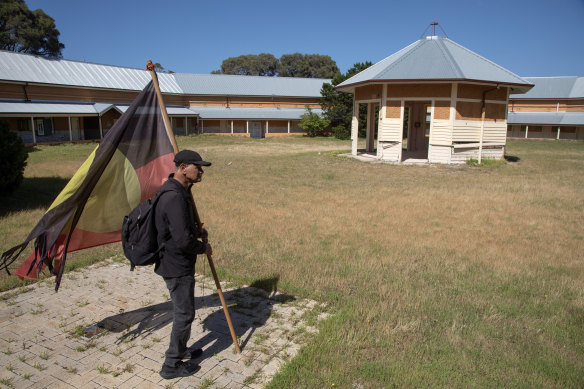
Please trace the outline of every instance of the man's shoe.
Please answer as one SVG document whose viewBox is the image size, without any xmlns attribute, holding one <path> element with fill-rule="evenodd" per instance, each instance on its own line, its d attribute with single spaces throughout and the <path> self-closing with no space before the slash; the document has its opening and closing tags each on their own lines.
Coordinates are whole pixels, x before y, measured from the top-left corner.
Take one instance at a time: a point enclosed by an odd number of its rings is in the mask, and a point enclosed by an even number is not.
<svg viewBox="0 0 584 389">
<path fill-rule="evenodd" d="M 190 359 L 197 359 L 201 357 L 203 353 L 203 350 L 200 348 L 195 348 L 197 349 L 193 349 L 189 350 L 188 354 Z"/>
<path fill-rule="evenodd" d="M 200 366 L 187 362 L 180 361 L 173 367 L 168 366 L 164 364 L 160 372 L 160 376 L 165 379 L 171 379 L 181 377 L 187 377 L 192 375 L 200 369 Z"/>
</svg>

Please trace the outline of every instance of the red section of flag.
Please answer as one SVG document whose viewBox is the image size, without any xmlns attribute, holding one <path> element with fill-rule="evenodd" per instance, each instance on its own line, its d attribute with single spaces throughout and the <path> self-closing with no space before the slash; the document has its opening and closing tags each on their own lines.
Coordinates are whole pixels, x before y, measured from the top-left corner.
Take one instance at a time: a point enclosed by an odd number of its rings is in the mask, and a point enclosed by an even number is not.
<svg viewBox="0 0 584 389">
<path fill-rule="evenodd" d="M 168 175 L 161 177 L 159 172 L 168 170 L 168 166 L 173 166 L 174 154 L 170 153 L 157 158 L 151 161 L 145 165 L 137 169 L 136 172 L 141 188 L 141 202 L 154 196 L 163 183 L 168 179 Z M 169 175 L 173 171 L 168 171 Z"/>
<path fill-rule="evenodd" d="M 87 231 L 77 228 L 72 232 L 70 243 L 67 250 L 69 253 L 80 250 L 111 243 L 119 242 L 121 239 L 121 227 L 119 231 L 104 233 L 99 233 Z M 37 272 L 35 271 L 28 272 L 35 257 L 35 253 L 34 250 L 14 272 L 20 279 L 26 278 L 33 279 L 37 279 Z M 64 251 L 66 235 L 60 235 L 55 246 L 54 262 L 53 266 L 59 269 Z"/>
</svg>

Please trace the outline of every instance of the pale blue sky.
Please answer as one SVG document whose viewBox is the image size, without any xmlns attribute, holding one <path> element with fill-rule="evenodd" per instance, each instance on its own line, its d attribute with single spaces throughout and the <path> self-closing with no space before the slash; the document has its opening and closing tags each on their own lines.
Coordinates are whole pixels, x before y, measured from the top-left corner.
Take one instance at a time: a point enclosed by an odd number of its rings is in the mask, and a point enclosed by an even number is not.
<svg viewBox="0 0 584 389">
<path fill-rule="evenodd" d="M 189 73 L 207 73 L 219 68 L 223 59 L 244 54 L 273 53 L 276 57 L 293 52 L 326 54 L 332 57 L 343 73 L 356 62 L 370 61 L 377 62 L 420 38 L 428 25 L 434 21 L 439 22 L 450 39 L 523 77 L 542 76 L 584 75 L 584 0 L 476 0 L 458 1 L 442 0 L 328 1 L 311 0 L 284 1 L 222 0 L 211 1 L 185 0 L 99 0 L 26 0 L 30 9 L 40 8 L 53 17 L 61 33 L 60 40 L 66 47 L 62 55 L 67 59 L 139 68 L 144 68 L 148 58 L 176 72 Z"/>
</svg>

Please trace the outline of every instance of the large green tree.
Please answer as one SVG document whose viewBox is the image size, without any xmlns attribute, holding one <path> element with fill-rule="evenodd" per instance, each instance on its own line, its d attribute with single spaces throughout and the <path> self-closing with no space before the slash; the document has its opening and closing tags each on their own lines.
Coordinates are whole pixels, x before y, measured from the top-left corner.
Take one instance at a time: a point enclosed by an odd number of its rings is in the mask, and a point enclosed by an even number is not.
<svg viewBox="0 0 584 389">
<path fill-rule="evenodd" d="M 339 74 L 333 78 L 331 84 L 325 83 L 321 89 L 321 105 L 323 109 L 323 116 L 330 121 L 333 133 L 337 138 L 344 139 L 350 138 L 350 134 L 352 115 L 353 98 L 352 94 L 338 91 L 335 87 L 347 79 L 366 69 L 373 64 L 369 61 L 362 63 L 356 63 L 344 74 Z M 359 127 L 360 129 L 359 136 L 364 136 L 367 117 L 367 110 L 364 106 L 360 107 L 359 118 Z"/>
<path fill-rule="evenodd" d="M 328 55 L 295 53 L 282 55 L 279 59 L 271 54 L 262 53 L 258 55 L 251 54 L 228 58 L 223 61 L 220 69 L 210 72 L 214 74 L 253 75 L 266 76 L 295 77 L 314 78 L 332 78 L 340 73 L 335 61 Z"/>
<path fill-rule="evenodd" d="M 278 71 L 278 76 L 283 77 L 325 78 L 329 79 L 341 74 L 335 62 L 329 55 L 293 53 L 295 54 L 285 54 L 280 57 Z"/>
<path fill-rule="evenodd" d="M 53 18 L 47 15 L 43 10 L 39 9 L 31 11 L 23 0 L 0 0 L 0 49 L 38 55 L 50 58 L 58 58 L 62 57 L 62 51 L 65 45 L 59 42 L 59 37 L 60 33 L 57 29 Z"/>
<path fill-rule="evenodd" d="M 274 76 L 277 74 L 278 60 L 273 54 L 262 53 L 258 55 L 241 55 L 237 57 L 232 57 L 225 59 L 222 63 L 220 71 L 215 71 L 211 73 L 215 74 L 249 75 L 264 76 Z"/>
</svg>

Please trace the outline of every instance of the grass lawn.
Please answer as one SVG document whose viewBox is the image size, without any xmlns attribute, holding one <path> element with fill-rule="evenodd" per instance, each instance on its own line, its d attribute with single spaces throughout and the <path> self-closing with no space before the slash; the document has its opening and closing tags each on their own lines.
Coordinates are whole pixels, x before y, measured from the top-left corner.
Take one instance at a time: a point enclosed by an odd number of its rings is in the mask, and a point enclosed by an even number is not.
<svg viewBox="0 0 584 389">
<path fill-rule="evenodd" d="M 205 170 L 203 182 L 195 186 L 194 195 L 214 249 L 215 262 L 221 278 L 242 284 L 277 276 L 280 290 L 326 302 L 331 316 L 320 325 L 320 331 L 300 353 L 278 373 L 269 387 L 341 388 L 420 387 L 584 387 L 584 141 L 508 141 L 507 154 L 520 160 L 483 166 L 406 166 L 364 163 L 336 156 L 334 150 L 350 150 L 349 141 L 295 137 L 260 140 L 205 135 L 178 138 L 179 148 L 193 148 L 214 164 Z M 30 154 L 25 182 L 12 198 L 0 198 L 0 249 L 4 250 L 22 241 L 95 144 L 39 146 Z M 122 257 L 119 243 L 70 254 L 70 266 L 79 266 L 109 257 Z M 15 286 L 17 282 L 3 274 L 0 278 L 3 289 Z"/>
</svg>

